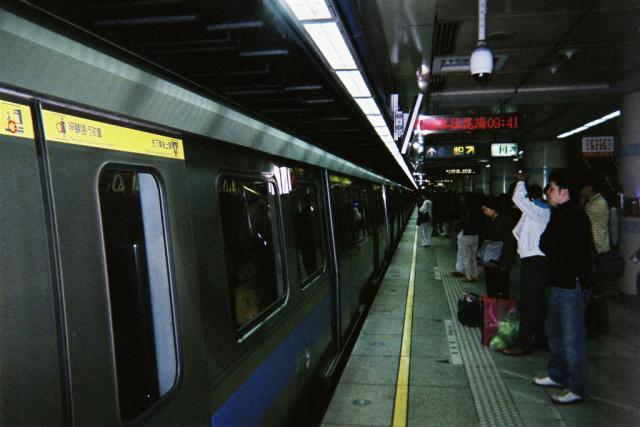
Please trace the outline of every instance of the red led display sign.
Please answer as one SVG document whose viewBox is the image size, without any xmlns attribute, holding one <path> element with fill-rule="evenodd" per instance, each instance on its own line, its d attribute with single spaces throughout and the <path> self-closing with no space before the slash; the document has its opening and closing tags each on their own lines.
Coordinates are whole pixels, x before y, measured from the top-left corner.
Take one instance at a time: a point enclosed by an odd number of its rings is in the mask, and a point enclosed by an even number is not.
<svg viewBox="0 0 640 427">
<path fill-rule="evenodd" d="M 482 131 L 489 130 L 493 131 L 498 130 L 511 130 L 519 128 L 519 118 L 517 114 L 511 115 L 500 115 L 478 116 L 464 117 L 442 116 L 429 116 L 423 115 L 419 117 L 419 121 L 417 126 L 420 131 L 431 133 L 458 132 Z"/>
</svg>

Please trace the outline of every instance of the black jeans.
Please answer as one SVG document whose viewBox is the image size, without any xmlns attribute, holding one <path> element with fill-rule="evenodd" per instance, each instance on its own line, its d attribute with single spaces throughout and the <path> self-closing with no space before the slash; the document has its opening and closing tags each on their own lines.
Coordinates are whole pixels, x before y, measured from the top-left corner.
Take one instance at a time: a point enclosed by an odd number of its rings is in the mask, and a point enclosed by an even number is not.
<svg viewBox="0 0 640 427">
<path fill-rule="evenodd" d="M 527 352 L 531 352 L 535 344 L 544 345 L 546 338 L 545 332 L 546 310 L 545 298 L 546 284 L 546 259 L 543 255 L 521 258 L 520 277 L 520 298 L 519 302 L 520 324 L 519 336 L 516 346 Z"/>
<path fill-rule="evenodd" d="M 484 266 L 487 292 L 488 297 L 503 298 L 509 298 L 509 282 L 510 268 L 504 270 L 496 267 Z"/>
</svg>

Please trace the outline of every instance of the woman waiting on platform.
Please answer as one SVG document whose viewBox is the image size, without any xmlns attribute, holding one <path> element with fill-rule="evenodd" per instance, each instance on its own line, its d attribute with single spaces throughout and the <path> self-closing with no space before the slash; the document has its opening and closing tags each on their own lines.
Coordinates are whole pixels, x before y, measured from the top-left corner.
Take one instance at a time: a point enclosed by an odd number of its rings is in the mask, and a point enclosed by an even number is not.
<svg viewBox="0 0 640 427">
<path fill-rule="evenodd" d="M 496 265 L 485 265 L 484 268 L 488 296 L 500 298 L 509 298 L 509 278 L 510 272 L 515 256 L 516 242 L 512 232 L 514 226 L 513 221 L 510 216 L 498 212 L 498 199 L 494 196 L 486 196 L 482 203 L 482 211 L 489 219 L 489 223 L 484 236 L 484 240 L 498 242 L 502 242 L 502 249 L 500 257 Z"/>
</svg>

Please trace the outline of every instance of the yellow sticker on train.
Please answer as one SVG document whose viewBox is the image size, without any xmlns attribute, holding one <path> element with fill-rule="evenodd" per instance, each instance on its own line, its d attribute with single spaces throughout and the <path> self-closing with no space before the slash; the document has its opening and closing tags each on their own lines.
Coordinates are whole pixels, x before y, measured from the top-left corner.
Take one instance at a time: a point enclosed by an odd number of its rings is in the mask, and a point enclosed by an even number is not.
<svg viewBox="0 0 640 427">
<path fill-rule="evenodd" d="M 10 102 L 4 100 L 0 100 L 0 117 L 2 121 L 0 128 L 0 134 L 10 136 L 34 139 L 33 123 L 32 122 L 31 110 L 29 106 Z"/>
<path fill-rule="evenodd" d="M 70 144 L 155 156 L 184 160 L 184 153 L 182 140 L 162 135 L 146 132 L 57 112 L 42 110 L 45 136 L 47 140 Z"/>
</svg>

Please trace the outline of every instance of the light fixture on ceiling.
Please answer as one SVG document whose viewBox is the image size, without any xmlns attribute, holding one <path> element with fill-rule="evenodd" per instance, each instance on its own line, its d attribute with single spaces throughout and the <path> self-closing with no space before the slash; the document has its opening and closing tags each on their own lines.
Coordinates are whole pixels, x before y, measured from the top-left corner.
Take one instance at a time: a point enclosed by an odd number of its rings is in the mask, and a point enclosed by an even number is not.
<svg viewBox="0 0 640 427">
<path fill-rule="evenodd" d="M 477 47 L 473 52 L 470 58 L 470 71 L 475 80 L 484 85 L 490 81 L 493 71 L 493 53 L 487 45 L 486 36 L 486 22 L 487 0 L 479 0 L 478 7 L 478 40 Z"/>
<path fill-rule="evenodd" d="M 280 0 L 286 5 L 297 20 L 335 75 L 365 115 L 382 141 L 414 186 L 418 188 L 405 160 L 401 155 L 381 112 L 382 110 L 376 102 L 358 64 L 357 55 L 344 34 L 343 26 L 339 18 L 332 13 L 329 2 L 325 0 Z"/>
<path fill-rule="evenodd" d="M 426 92 L 428 86 L 430 75 L 430 70 L 429 66 L 425 64 L 421 64 L 416 73 L 418 89 L 422 92 Z"/>
<path fill-rule="evenodd" d="M 585 124 L 577 128 L 559 135 L 556 137 L 559 139 L 565 138 L 569 136 L 583 131 L 614 118 L 620 116 L 621 112 L 618 110 L 600 118 Z"/>
<path fill-rule="evenodd" d="M 578 48 L 564 48 L 559 52 L 567 58 L 567 60 L 571 60 L 572 58 L 579 50 Z"/>
</svg>

